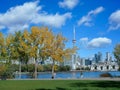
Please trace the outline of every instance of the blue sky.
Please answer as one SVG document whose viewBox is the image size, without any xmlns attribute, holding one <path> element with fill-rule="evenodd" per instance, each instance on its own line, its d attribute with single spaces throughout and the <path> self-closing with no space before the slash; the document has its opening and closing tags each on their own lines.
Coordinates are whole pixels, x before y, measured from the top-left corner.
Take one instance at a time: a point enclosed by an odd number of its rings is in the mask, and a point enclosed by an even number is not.
<svg viewBox="0 0 120 90">
<path fill-rule="evenodd" d="M 94 55 L 96 53 L 100 51 L 101 52 L 105 55 L 106 52 L 110 52 L 112 54 L 113 51 L 116 44 L 120 42 L 120 37 L 119 39 L 120 33 L 120 0 L 0 0 L 0 31 L 4 33 L 5 35 L 9 33 L 14 33 L 14 32 L 19 30 L 23 31 L 25 29 L 30 29 L 31 26 L 47 26 L 51 28 L 52 28 L 53 32 L 56 33 L 62 33 L 68 40 L 67 47 L 72 47 L 73 31 L 73 27 L 75 27 L 76 31 L 76 40 L 77 40 L 76 44 L 80 49 L 77 53 L 82 57 L 90 57 Z"/>
</svg>

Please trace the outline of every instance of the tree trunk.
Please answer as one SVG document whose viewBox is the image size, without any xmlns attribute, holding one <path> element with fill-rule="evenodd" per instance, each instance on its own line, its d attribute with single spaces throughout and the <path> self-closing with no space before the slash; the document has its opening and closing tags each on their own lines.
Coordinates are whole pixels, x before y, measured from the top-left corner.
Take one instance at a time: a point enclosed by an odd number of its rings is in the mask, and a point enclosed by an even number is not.
<svg viewBox="0 0 120 90">
<path fill-rule="evenodd" d="M 19 62 L 19 79 L 21 79 L 21 59 Z"/>
<path fill-rule="evenodd" d="M 52 70 L 52 77 L 50 78 L 54 79 L 54 65 L 55 63 L 53 59 Z"/>
<path fill-rule="evenodd" d="M 35 58 L 35 79 L 37 79 L 37 62 Z"/>
</svg>

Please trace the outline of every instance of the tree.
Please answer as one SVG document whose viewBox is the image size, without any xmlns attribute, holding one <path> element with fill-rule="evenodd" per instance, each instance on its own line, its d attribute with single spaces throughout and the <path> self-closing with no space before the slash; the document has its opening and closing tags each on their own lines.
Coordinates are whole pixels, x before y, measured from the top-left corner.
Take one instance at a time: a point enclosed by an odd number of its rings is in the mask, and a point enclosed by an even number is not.
<svg viewBox="0 0 120 90">
<path fill-rule="evenodd" d="M 6 48 L 4 35 L 1 33 L 0 34 L 0 59 L 3 61 L 5 61 L 7 56 L 7 53 Z"/>
<path fill-rule="evenodd" d="M 65 37 L 64 37 L 60 34 L 54 35 L 52 31 L 53 30 L 48 29 L 48 27 L 32 27 L 31 30 L 31 32 L 29 32 L 26 30 L 24 30 L 24 32 L 19 31 L 12 35 L 8 35 L 5 39 L 4 36 L 1 32 L 0 35 L 0 59 L 2 60 L 4 59 L 9 61 L 10 63 L 12 59 L 13 60 L 19 60 L 19 77 L 21 77 L 21 63 L 24 62 L 27 66 L 27 62 L 32 58 L 35 62 L 35 78 L 37 78 L 37 61 L 40 60 L 42 61 L 47 59 L 47 58 L 51 59 L 53 63 L 52 66 L 52 76 L 54 77 L 55 62 L 63 62 L 63 59 L 66 58 L 67 58 L 73 54 L 76 50 L 75 48 L 71 49 L 72 48 L 66 48 L 65 46 L 65 42 L 67 41 Z"/>
<path fill-rule="evenodd" d="M 40 60 L 44 60 L 48 58 L 52 60 L 53 64 L 52 65 L 52 77 L 54 77 L 54 70 L 55 62 L 63 62 L 63 58 L 64 58 L 68 57 L 74 53 L 75 53 L 76 49 L 75 48 L 71 49 L 69 48 L 65 48 L 65 42 L 67 41 L 65 37 L 64 37 L 60 34 L 54 35 L 53 32 L 46 27 L 32 27 L 31 30 L 30 39 L 29 39 L 31 43 L 32 47 L 31 48 L 30 57 L 33 58 L 34 58 L 35 62 L 35 78 L 37 78 L 37 62 L 38 58 Z"/>
<path fill-rule="evenodd" d="M 6 37 L 6 49 L 7 49 L 7 56 L 8 56 L 8 60 L 10 64 L 12 59 L 15 59 L 13 57 L 15 57 L 16 55 L 14 55 L 14 56 L 12 54 L 15 53 L 15 51 L 13 47 L 13 44 L 14 42 L 13 41 L 14 41 L 14 38 L 13 35 L 10 34 Z M 13 57 L 12 56 L 13 56 Z"/>
<path fill-rule="evenodd" d="M 44 27 L 33 27 L 31 28 L 30 39 L 29 40 L 31 44 L 30 57 L 34 59 L 35 63 L 35 73 L 34 74 L 36 79 L 37 77 L 37 61 L 40 59 L 45 59 L 45 58 L 47 54 L 45 54 L 44 50 L 45 50 L 47 49 L 43 46 L 45 46 L 45 42 L 48 30 L 48 28 Z"/>
<path fill-rule="evenodd" d="M 19 51 L 21 55 L 21 58 L 22 56 L 24 60 L 24 64 L 27 64 L 30 58 L 29 58 L 31 47 L 31 42 L 29 41 L 30 37 L 30 35 L 28 31 L 26 29 L 23 33 L 22 37 L 20 37 L 19 41 L 20 39 L 20 44 Z"/>
<path fill-rule="evenodd" d="M 24 52 L 22 48 L 23 48 L 23 47 L 22 43 L 23 45 L 22 41 L 24 40 L 23 35 L 24 34 L 20 31 L 16 32 L 15 33 L 12 45 L 12 47 L 11 51 L 12 49 L 11 53 L 12 59 L 20 60 L 19 61 L 19 78 L 21 78 L 21 63 L 23 62 L 24 58 Z"/>
<path fill-rule="evenodd" d="M 1 66 L 0 71 L 1 72 L 3 73 L 1 75 L 5 76 L 3 75 L 7 74 L 7 70 L 9 69 L 9 65 L 11 64 L 10 56 L 9 53 L 10 55 L 9 45 L 10 43 L 8 42 L 12 39 L 9 37 L 9 39 L 4 37 L 4 36 L 1 32 L 0 35 L 0 61 L 1 59 L 0 64 L 0 68 Z"/>
<path fill-rule="evenodd" d="M 63 62 L 63 59 L 66 58 L 70 57 L 74 52 L 75 54 L 76 49 L 75 48 L 69 49 L 71 48 L 65 48 L 65 46 L 66 38 L 61 35 L 61 34 L 54 35 L 53 36 L 52 31 L 48 39 L 47 38 L 46 48 L 49 50 L 46 50 L 47 54 L 51 59 L 53 63 L 52 64 L 52 78 L 54 78 L 54 67 L 55 69 L 54 65 L 55 67 L 55 62 Z"/>
<path fill-rule="evenodd" d="M 117 44 L 114 49 L 114 55 L 117 60 L 119 65 L 120 65 L 120 44 Z"/>
</svg>

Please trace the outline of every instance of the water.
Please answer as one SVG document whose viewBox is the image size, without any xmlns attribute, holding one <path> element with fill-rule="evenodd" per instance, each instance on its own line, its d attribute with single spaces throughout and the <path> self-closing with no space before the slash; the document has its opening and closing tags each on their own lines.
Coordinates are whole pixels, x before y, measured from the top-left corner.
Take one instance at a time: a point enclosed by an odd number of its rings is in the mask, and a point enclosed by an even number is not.
<svg viewBox="0 0 120 90">
<path fill-rule="evenodd" d="M 96 72 L 82 72 L 82 76 L 80 72 L 59 72 L 55 73 L 55 78 L 61 78 L 65 79 L 66 77 L 66 79 L 73 78 L 100 78 L 100 74 L 106 73 L 107 72 L 94 71 Z M 41 79 L 50 79 L 52 75 L 51 72 L 41 72 L 39 73 L 38 74 L 38 78 Z M 113 77 L 120 76 L 120 71 L 109 71 L 108 73 L 110 73 Z M 29 74 L 21 74 L 21 79 L 27 79 L 32 78 Z M 19 76 L 17 73 L 15 76 L 15 79 L 18 79 L 19 77 Z"/>
</svg>

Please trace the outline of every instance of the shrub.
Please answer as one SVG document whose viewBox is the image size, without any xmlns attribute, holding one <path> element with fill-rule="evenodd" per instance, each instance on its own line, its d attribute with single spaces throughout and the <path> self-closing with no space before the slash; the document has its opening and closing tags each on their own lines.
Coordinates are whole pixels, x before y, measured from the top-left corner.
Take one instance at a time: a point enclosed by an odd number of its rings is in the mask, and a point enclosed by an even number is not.
<svg viewBox="0 0 120 90">
<path fill-rule="evenodd" d="M 0 77 L 5 74 L 3 73 L 6 71 L 7 67 L 4 65 L 0 65 Z"/>
<path fill-rule="evenodd" d="M 84 67 L 86 68 L 84 69 L 89 71 L 91 69 L 88 67 Z"/>
<path fill-rule="evenodd" d="M 120 71 L 120 67 L 119 65 L 118 71 Z"/>
<path fill-rule="evenodd" d="M 21 72 L 27 72 L 28 67 L 26 66 L 28 65 L 22 65 L 21 68 Z"/>
<path fill-rule="evenodd" d="M 43 72 L 44 71 L 44 67 L 42 65 L 38 65 L 37 68 L 38 73 L 39 72 Z"/>
<path fill-rule="evenodd" d="M 67 65 L 65 66 L 68 72 L 69 70 L 70 72 L 71 67 Z"/>
<path fill-rule="evenodd" d="M 34 72 L 35 68 L 35 65 L 33 64 L 29 64 L 28 66 L 27 64 L 28 72 Z"/>
<path fill-rule="evenodd" d="M 19 71 L 19 65 L 13 64 L 11 65 L 10 65 L 14 72 Z"/>
<path fill-rule="evenodd" d="M 76 70 L 80 70 L 79 66 L 78 68 L 77 66 Z"/>
<path fill-rule="evenodd" d="M 59 71 L 70 71 L 71 67 L 70 69 L 70 66 L 66 65 L 67 66 L 59 66 L 58 72 Z"/>
<path fill-rule="evenodd" d="M 44 71 L 51 71 L 52 69 L 52 65 L 49 64 L 47 65 L 42 66 L 44 67 Z"/>
<path fill-rule="evenodd" d="M 99 76 L 101 77 L 111 77 L 113 76 L 109 73 L 104 73 Z"/>
<path fill-rule="evenodd" d="M 12 66 L 10 65 L 2 65 L 0 70 L 0 74 L 1 78 L 13 78 L 14 76 L 14 70 Z"/>
</svg>

